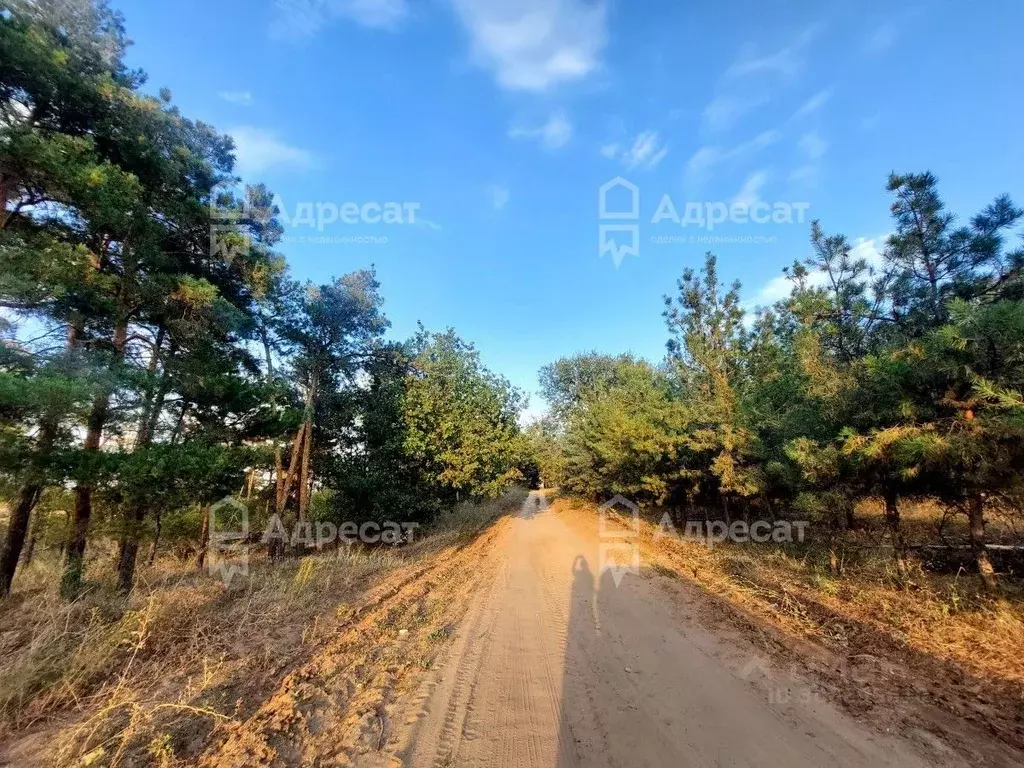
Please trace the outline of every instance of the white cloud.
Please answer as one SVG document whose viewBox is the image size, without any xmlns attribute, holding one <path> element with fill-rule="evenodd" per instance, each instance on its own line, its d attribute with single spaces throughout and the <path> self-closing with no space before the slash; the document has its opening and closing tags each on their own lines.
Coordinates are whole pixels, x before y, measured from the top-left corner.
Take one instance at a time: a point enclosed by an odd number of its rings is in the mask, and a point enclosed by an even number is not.
<svg viewBox="0 0 1024 768">
<path fill-rule="evenodd" d="M 607 0 L 482 0 L 452 0 L 453 9 L 470 37 L 471 54 L 478 65 L 492 72 L 500 86 L 509 90 L 544 91 L 555 85 L 584 78 L 599 66 L 599 57 L 607 41 Z"/>
<path fill-rule="evenodd" d="M 221 99 L 230 103 L 240 106 L 251 106 L 254 100 L 251 92 L 247 91 L 225 91 L 218 94 Z"/>
<path fill-rule="evenodd" d="M 518 140 L 523 139 L 537 139 L 545 149 L 555 150 L 564 146 L 571 140 L 574 128 L 563 111 L 555 111 L 543 125 L 531 128 L 519 126 L 510 127 L 508 134 L 510 138 Z"/>
<path fill-rule="evenodd" d="M 686 170 L 687 179 L 690 183 L 694 183 L 700 179 L 698 178 L 703 176 L 704 172 L 726 159 L 727 153 L 722 151 L 719 147 L 713 146 L 703 146 L 696 151 L 689 159 L 687 163 Z"/>
<path fill-rule="evenodd" d="M 790 172 L 788 179 L 790 183 L 801 186 L 813 186 L 817 183 L 819 172 L 819 168 L 817 164 L 806 163 L 799 166 Z"/>
<path fill-rule="evenodd" d="M 769 130 L 759 133 L 755 137 L 726 150 L 717 146 L 704 146 L 697 150 L 688 160 L 686 168 L 686 180 L 689 185 L 695 186 L 701 183 L 715 166 L 723 163 L 740 161 L 751 157 L 780 140 L 783 135 L 777 130 Z"/>
<path fill-rule="evenodd" d="M 808 186 L 817 183 L 821 160 L 827 151 L 829 144 L 815 132 L 809 132 L 802 135 L 797 146 L 804 159 L 803 164 L 790 173 L 789 180 L 793 183 Z"/>
<path fill-rule="evenodd" d="M 824 155 L 828 147 L 828 142 L 823 139 L 815 132 L 809 132 L 802 135 L 798 143 L 800 150 L 806 155 L 808 159 L 815 161 L 820 160 Z"/>
<path fill-rule="evenodd" d="M 641 168 L 647 170 L 655 168 L 665 157 L 669 151 L 662 141 L 657 131 L 650 130 L 639 133 L 630 147 L 624 149 L 617 143 L 613 143 L 602 146 L 600 151 L 603 156 L 609 159 L 620 159 L 627 169 Z"/>
<path fill-rule="evenodd" d="M 745 46 L 719 79 L 714 98 L 703 111 L 704 127 L 712 132 L 728 130 L 745 115 L 770 101 L 777 86 L 781 83 L 790 81 L 801 73 L 805 65 L 807 47 L 817 34 L 818 28 L 813 25 L 804 29 L 793 41 L 779 49 L 768 53 L 761 53 L 752 45 Z"/>
<path fill-rule="evenodd" d="M 265 130 L 249 126 L 242 126 L 228 131 L 235 143 L 236 170 L 243 177 L 264 172 L 274 168 L 306 169 L 312 164 L 313 156 L 306 150 L 289 145 L 277 139 L 274 134 Z"/>
<path fill-rule="evenodd" d="M 896 24 L 892 21 L 886 21 L 874 30 L 864 41 L 862 45 L 862 49 L 865 53 L 873 55 L 880 54 L 889 49 L 896 41 L 898 34 L 898 30 Z"/>
<path fill-rule="evenodd" d="M 888 233 L 871 238 L 867 237 L 860 237 L 856 238 L 850 249 L 851 258 L 857 259 L 864 258 L 870 267 L 877 269 L 884 265 L 884 251 L 890 234 Z"/>
<path fill-rule="evenodd" d="M 741 117 L 767 103 L 769 99 L 767 90 L 739 96 L 721 95 L 715 97 L 708 105 L 703 112 L 703 118 L 705 127 L 712 131 L 723 131 L 728 129 L 738 122 Z"/>
<path fill-rule="evenodd" d="M 732 79 L 761 74 L 778 74 L 790 78 L 800 72 L 804 63 L 804 49 L 817 33 L 816 26 L 804 29 L 795 41 L 773 52 L 759 55 L 755 46 L 749 44 L 745 46 L 737 60 L 733 62 L 724 74 L 724 78 Z"/>
<path fill-rule="evenodd" d="M 772 129 L 761 132 L 752 139 L 738 145 L 728 152 L 727 156 L 731 158 L 743 157 L 749 154 L 758 152 L 777 142 L 782 138 L 782 134 L 778 130 Z"/>
<path fill-rule="evenodd" d="M 884 254 L 885 244 L 890 235 L 886 234 L 875 237 L 860 237 L 855 239 L 850 249 L 850 255 L 854 260 L 864 258 L 870 268 L 879 269 L 884 263 Z M 750 310 L 759 306 L 768 306 L 791 295 L 792 283 L 783 273 L 773 278 L 761 288 L 754 298 L 744 303 L 744 308 Z M 828 280 L 824 272 L 817 271 L 811 271 L 808 276 L 807 281 L 811 287 L 820 287 L 827 284 Z"/>
<path fill-rule="evenodd" d="M 274 30 L 281 36 L 301 37 L 313 35 L 333 21 L 347 19 L 369 28 L 394 29 L 408 14 L 409 10 L 406 0 L 275 0 L 276 15 Z"/>
<path fill-rule="evenodd" d="M 760 191 L 768 180 L 768 173 L 764 170 L 759 170 L 748 176 L 741 188 L 732 201 L 733 205 L 745 206 L 749 208 L 757 203 L 761 201 Z"/>
<path fill-rule="evenodd" d="M 645 169 L 651 169 L 657 166 L 668 153 L 668 149 L 661 142 L 658 132 L 654 131 L 645 131 L 638 135 L 633 145 L 624 155 L 623 159 L 626 164 L 627 168 L 641 167 Z"/>
<path fill-rule="evenodd" d="M 789 296 L 792 288 L 792 283 L 783 273 L 773 278 L 758 292 L 754 298 L 747 302 L 745 308 L 750 309 L 760 306 L 768 306 Z M 812 273 L 811 280 L 818 280 L 818 273 Z"/>
<path fill-rule="evenodd" d="M 499 211 L 505 208 L 510 199 L 510 192 L 508 188 L 502 185 L 495 184 L 490 186 L 488 190 L 492 207 L 495 211 Z"/>
<path fill-rule="evenodd" d="M 801 105 L 794 114 L 792 119 L 799 119 L 808 117 L 814 115 L 824 107 L 830 99 L 832 95 L 833 89 L 829 87 L 817 92 Z"/>
</svg>

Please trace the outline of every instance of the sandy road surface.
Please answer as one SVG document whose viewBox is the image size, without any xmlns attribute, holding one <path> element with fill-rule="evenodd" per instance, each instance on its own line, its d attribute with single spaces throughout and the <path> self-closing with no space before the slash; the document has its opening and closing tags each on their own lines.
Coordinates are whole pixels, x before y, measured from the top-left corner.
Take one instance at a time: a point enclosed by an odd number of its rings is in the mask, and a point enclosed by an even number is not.
<svg viewBox="0 0 1024 768">
<path fill-rule="evenodd" d="M 612 571 L 600 572 L 600 545 L 626 541 L 599 537 L 594 522 L 568 521 L 548 511 L 534 493 L 480 566 L 494 570 L 487 588 L 477 590 L 443 664 L 425 681 L 418 697 L 407 704 L 397 758 L 409 766 L 786 766 L 922 766 L 935 761 L 921 759 L 909 743 L 875 733 L 820 699 L 775 687 L 768 677 L 750 673 L 751 652 L 735 639 L 703 628 L 660 586 L 659 577 L 649 572 L 623 575 L 617 587 Z M 615 549 L 615 559 L 623 563 L 628 550 Z"/>
</svg>

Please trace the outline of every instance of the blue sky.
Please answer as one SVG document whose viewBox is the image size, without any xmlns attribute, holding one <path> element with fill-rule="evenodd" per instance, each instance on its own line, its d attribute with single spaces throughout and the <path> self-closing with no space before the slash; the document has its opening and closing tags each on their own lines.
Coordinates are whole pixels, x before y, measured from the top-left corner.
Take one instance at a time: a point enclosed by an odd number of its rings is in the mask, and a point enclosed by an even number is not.
<svg viewBox="0 0 1024 768">
<path fill-rule="evenodd" d="M 488 365 L 533 394 L 539 366 L 579 350 L 630 351 L 658 360 L 664 352 L 662 300 L 686 266 L 699 266 L 707 249 L 717 253 L 723 279 L 741 279 L 750 306 L 780 297 L 780 268 L 807 255 L 809 221 L 819 217 L 827 231 L 842 231 L 873 259 L 888 226 L 885 180 L 889 170 L 936 172 L 951 209 L 968 217 L 1001 191 L 1021 196 L 1024 137 L 1020 131 L 1019 32 L 1024 26 L 1024 4 L 1011 0 L 972 4 L 957 2 L 681 2 L 605 0 L 186 0 L 117 0 L 135 44 L 128 61 L 150 73 L 149 90 L 169 87 L 185 113 L 235 135 L 244 179 L 269 183 L 292 218 L 301 204 L 416 203 L 415 223 L 329 223 L 320 230 L 293 222 L 282 247 L 297 277 L 320 281 L 374 263 L 381 279 L 394 337 L 408 337 L 419 319 L 435 330 L 451 325 L 478 345 Z M 636 185 L 640 194 L 639 253 L 616 266 L 598 247 L 598 190 L 618 175 Z M 712 230 L 652 220 L 665 194 L 683 218 L 687 203 L 808 205 L 803 223 L 724 223 Z"/>
</svg>

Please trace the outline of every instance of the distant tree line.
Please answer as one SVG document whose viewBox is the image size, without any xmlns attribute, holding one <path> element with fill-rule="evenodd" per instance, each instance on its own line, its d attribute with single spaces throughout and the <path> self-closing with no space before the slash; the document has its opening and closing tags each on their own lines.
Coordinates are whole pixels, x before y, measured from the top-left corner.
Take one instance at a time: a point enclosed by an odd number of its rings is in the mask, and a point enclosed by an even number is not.
<svg viewBox="0 0 1024 768">
<path fill-rule="evenodd" d="M 38 538 L 54 525 L 64 559 L 63 592 L 70 597 L 82 592 L 88 542 L 98 534 L 116 539 L 119 587 L 131 590 L 143 542 L 155 555 L 162 529 L 170 529 L 203 548 L 210 504 L 234 492 L 255 509 L 294 522 L 310 519 L 424 521 L 457 501 L 494 495 L 520 475 L 524 446 L 517 424 L 522 394 L 484 367 L 474 349 L 452 332 L 420 332 L 405 344 L 386 341 L 380 287 L 372 269 L 354 272 L 320 286 L 296 281 L 276 248 L 282 235 L 271 192 L 260 184 L 238 191 L 232 138 L 182 115 L 166 90 L 147 96 L 144 73 L 124 67 L 127 38 L 122 18 L 100 0 L 9 0 L 0 12 L 0 436 L 0 488 L 11 516 L 0 556 L 0 597 L 9 592 L 19 562 L 31 558 Z"/>
<path fill-rule="evenodd" d="M 855 504 L 865 498 L 881 499 L 899 569 L 906 567 L 899 511 L 904 500 L 927 497 L 967 516 L 971 548 L 981 576 L 991 588 L 996 581 L 986 548 L 985 519 L 995 507 L 1014 514 L 1021 509 L 1024 461 L 1024 251 L 1006 243 L 1024 213 L 1003 195 L 963 225 L 945 209 L 932 174 L 890 175 L 893 227 L 878 265 L 858 257 L 845 236 L 826 234 L 816 221 L 811 230 L 811 256 L 785 270 L 792 288 L 788 297 L 745 318 L 738 283 L 725 287 L 719 280 L 715 256 L 708 254 L 701 271 L 686 270 L 663 310 L 669 336 L 666 360 L 657 366 L 628 355 L 583 354 L 545 366 L 540 379 L 553 414 L 526 434 L 546 476 L 575 494 L 598 498 L 619 493 L 639 501 L 672 507 L 684 516 L 696 508 L 723 510 L 724 515 L 766 516 L 785 509 L 807 509 L 836 529 L 856 527 Z"/>
</svg>

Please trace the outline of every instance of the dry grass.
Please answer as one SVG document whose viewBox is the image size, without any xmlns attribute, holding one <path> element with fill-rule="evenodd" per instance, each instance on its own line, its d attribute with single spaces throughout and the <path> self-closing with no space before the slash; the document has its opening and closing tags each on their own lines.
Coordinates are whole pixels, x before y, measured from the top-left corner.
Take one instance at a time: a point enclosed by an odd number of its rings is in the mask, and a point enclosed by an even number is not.
<svg viewBox="0 0 1024 768">
<path fill-rule="evenodd" d="M 702 540 L 658 536 L 658 521 L 641 521 L 645 552 L 657 569 L 680 573 L 708 589 L 756 613 L 768 617 L 788 631 L 842 648 L 862 645 L 866 629 L 923 655 L 952 663 L 973 676 L 1008 686 L 1024 698 L 1024 591 L 1018 581 L 1006 579 L 1001 597 L 988 596 L 976 574 L 960 571 L 952 574 L 930 573 L 912 560 L 910 574 L 899 577 L 888 549 L 877 547 L 882 521 L 869 504 L 858 513 L 869 525 L 833 547 L 844 559 L 842 575 L 836 575 L 829 565 L 829 547 L 812 541 L 802 546 L 722 543 L 711 548 Z M 933 540 L 941 512 L 929 504 L 910 507 L 904 515 L 913 540 Z M 955 536 L 959 522 L 946 520 L 945 531 Z M 567 499 L 555 503 L 573 505 Z"/>
<path fill-rule="evenodd" d="M 59 601 L 59 563 L 52 553 L 41 553 L 24 573 L 19 573 L 12 598 L 0 603 L 0 651 L 5 661 L 0 671 L 0 762 L 34 763 L 42 753 L 51 764 L 91 763 L 112 765 L 142 761 L 159 765 L 172 765 L 175 751 L 196 754 L 218 728 L 247 718 L 289 670 L 305 660 L 357 611 L 369 592 L 390 574 L 418 568 L 446 547 L 459 546 L 498 517 L 521 505 L 526 492 L 517 490 L 491 503 L 459 507 L 413 544 L 399 549 L 361 550 L 353 547 L 275 565 L 254 557 L 247 579 L 235 578 L 228 589 L 219 577 L 197 571 L 195 564 L 168 556 L 159 558 L 154 566 L 141 568 L 135 590 L 127 600 L 116 592 L 112 551 L 102 542 L 90 543 L 89 590 L 73 604 Z M 56 751 L 52 736 L 56 725 L 61 736 Z"/>
<path fill-rule="evenodd" d="M 481 502 L 461 504 L 449 511 L 440 515 L 430 529 L 435 533 L 455 533 L 464 538 L 473 536 L 501 516 L 515 512 L 521 507 L 529 493 L 524 487 L 515 486 L 498 498 Z"/>
<path fill-rule="evenodd" d="M 22 733 L 53 716 L 68 711 L 85 715 L 63 738 L 61 758 L 80 753 L 85 746 L 112 754 L 116 764 L 119 750 L 143 736 L 170 733 L 181 716 L 201 715 L 210 726 L 238 712 L 238 693 L 255 680 L 273 675 L 330 627 L 331 619 L 345 614 L 345 602 L 365 588 L 375 576 L 401 565 L 402 558 L 389 552 L 342 552 L 275 565 L 256 562 L 244 584 L 228 591 L 218 578 L 196 573 L 189 564 L 165 559 L 147 571 L 128 601 L 117 595 L 105 576 L 86 596 L 71 604 L 61 604 L 56 593 L 56 568 L 35 568 L 33 576 L 46 579 L 46 587 L 22 586 L 22 595 L 0 609 L 0 622 L 13 629 L 2 635 L 2 652 L 7 660 L 0 674 L 0 738 Z"/>
</svg>

